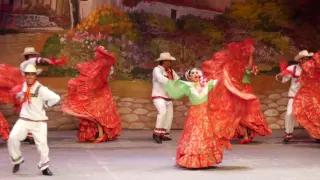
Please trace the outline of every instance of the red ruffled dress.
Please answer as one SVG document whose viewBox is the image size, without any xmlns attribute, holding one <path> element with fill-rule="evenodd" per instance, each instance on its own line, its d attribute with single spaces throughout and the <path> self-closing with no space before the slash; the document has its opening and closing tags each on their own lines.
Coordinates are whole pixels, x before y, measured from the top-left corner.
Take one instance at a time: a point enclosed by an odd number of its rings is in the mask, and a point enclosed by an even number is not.
<svg viewBox="0 0 320 180">
<path fill-rule="evenodd" d="M 320 64 L 313 60 L 309 60 L 301 65 L 302 71 L 299 81 L 301 81 L 302 86 L 301 87 L 294 99 L 293 106 L 293 113 L 295 118 L 308 132 L 312 137 L 316 139 L 320 139 Z"/>
<path fill-rule="evenodd" d="M 84 63 L 78 64 L 77 68 L 80 73 L 78 77 L 69 81 L 68 86 L 69 88 L 68 93 L 62 106 L 62 110 L 66 113 L 76 116 L 80 119 L 80 126 L 78 132 L 78 138 L 79 142 L 92 141 L 96 139 L 96 135 L 98 131 L 98 123 L 102 126 L 106 136 L 105 141 L 114 139 L 121 134 L 121 122 L 110 88 L 108 84 L 108 80 L 111 68 L 116 62 L 116 58 L 101 47 L 96 49 L 96 56 L 93 61 Z"/>
<path fill-rule="evenodd" d="M 258 98 L 254 95 L 250 84 L 242 82 L 247 66 L 249 62 L 249 58 L 254 49 L 252 39 L 247 39 L 242 42 L 232 43 L 228 44 L 226 50 L 215 54 L 211 60 L 204 62 L 203 67 L 204 74 L 210 79 L 218 79 L 220 80 L 215 89 L 215 90 L 209 93 L 209 106 L 211 118 L 215 127 L 221 131 L 219 134 L 223 138 L 228 139 L 237 138 L 242 138 L 247 130 L 250 139 L 253 139 L 256 135 L 265 136 L 270 135 L 272 132 L 265 120 L 260 108 L 260 103 Z"/>
<path fill-rule="evenodd" d="M 11 103 L 15 104 L 15 107 L 19 107 L 18 101 L 17 103 L 12 92 L 12 89 L 18 85 L 22 84 L 24 80 L 19 68 L 17 68 L 7 64 L 0 64 L 0 103 Z M 3 140 L 7 141 L 10 132 L 8 124 L 4 116 L 3 116 L 0 111 L 0 136 Z"/>
<path fill-rule="evenodd" d="M 186 122 L 184 129 L 178 143 L 176 158 L 176 165 L 186 168 L 205 168 L 213 166 L 222 162 L 223 155 L 224 151 L 224 145 L 220 140 L 215 128 L 211 123 L 208 117 L 208 92 L 214 88 L 216 81 L 211 81 L 204 83 L 189 82 L 178 80 L 170 80 L 165 85 L 166 91 L 171 98 L 175 99 L 179 99 L 185 96 L 189 98 L 191 105 Z"/>
</svg>

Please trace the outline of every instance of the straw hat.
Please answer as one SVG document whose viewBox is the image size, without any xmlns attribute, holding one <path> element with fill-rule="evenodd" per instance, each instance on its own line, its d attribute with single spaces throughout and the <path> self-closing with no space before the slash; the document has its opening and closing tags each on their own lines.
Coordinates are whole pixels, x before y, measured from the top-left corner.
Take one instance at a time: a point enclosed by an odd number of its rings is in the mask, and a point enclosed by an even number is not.
<svg viewBox="0 0 320 180">
<path fill-rule="evenodd" d="M 155 60 L 157 62 L 165 60 L 175 61 L 176 60 L 172 55 L 171 57 L 170 53 L 166 52 L 162 53 L 161 53 L 159 58 Z"/>
<path fill-rule="evenodd" d="M 24 49 L 24 53 L 20 54 L 24 56 L 25 55 L 29 55 L 33 54 L 34 55 L 38 55 L 39 53 L 35 51 L 35 48 L 33 47 L 27 47 Z"/>
<path fill-rule="evenodd" d="M 24 70 L 24 73 L 36 73 L 38 75 L 42 73 L 42 70 L 40 69 L 36 69 L 36 66 L 32 64 L 28 64 Z"/>
<path fill-rule="evenodd" d="M 298 61 L 302 58 L 307 57 L 311 57 L 315 54 L 311 52 L 310 53 L 306 50 L 302 50 L 304 51 L 300 51 L 298 55 L 296 55 L 294 59 L 296 61 Z"/>
</svg>

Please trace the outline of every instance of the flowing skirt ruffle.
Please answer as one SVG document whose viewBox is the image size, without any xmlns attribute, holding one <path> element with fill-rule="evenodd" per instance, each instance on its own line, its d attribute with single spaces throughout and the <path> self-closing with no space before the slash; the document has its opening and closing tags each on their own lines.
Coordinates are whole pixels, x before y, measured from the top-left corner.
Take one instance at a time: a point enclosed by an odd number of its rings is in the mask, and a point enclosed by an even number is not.
<svg viewBox="0 0 320 180">
<path fill-rule="evenodd" d="M 121 124 L 120 117 L 118 112 L 110 90 L 107 84 L 104 87 L 88 95 L 90 97 L 86 98 L 82 97 L 81 94 L 76 93 L 79 91 L 74 91 L 70 88 L 62 107 L 64 112 L 75 116 L 80 119 L 80 125 L 78 133 L 78 138 L 79 142 L 90 141 L 95 138 L 96 134 L 98 131 L 98 124 L 102 126 L 104 131 L 105 135 L 107 135 L 107 140 L 112 140 L 119 136 L 121 132 Z"/>
<path fill-rule="evenodd" d="M 221 162 L 223 157 L 223 148 L 218 137 L 214 133 L 207 115 L 207 104 L 203 104 L 195 106 L 191 106 L 185 127 L 179 141 L 178 146 L 176 160 L 177 165 L 182 167 L 189 168 L 204 168 L 212 166 Z"/>
<path fill-rule="evenodd" d="M 5 141 L 7 141 L 8 138 L 10 133 L 9 127 L 7 122 L 5 118 L 2 114 L 1 112 L 0 115 L 0 137 Z"/>
<path fill-rule="evenodd" d="M 316 139 L 320 139 L 320 87 L 319 83 L 312 83 L 308 85 L 310 86 L 303 86 L 299 91 L 294 100 L 293 111 L 295 119 L 305 128 L 312 137 Z"/>
<path fill-rule="evenodd" d="M 21 105 L 17 102 L 15 98 L 15 92 L 11 91 L 14 90 L 12 89 L 20 85 L 21 86 L 24 80 L 24 79 L 20 71 L 20 69 L 7 64 L 0 64 L 0 103 L 10 103 L 15 105 L 14 107 L 16 111 L 20 110 L 15 108 Z M 0 113 L 0 135 L 5 142 L 8 138 L 10 132 L 8 124 L 4 116 Z"/>
<path fill-rule="evenodd" d="M 251 89 L 250 85 L 246 84 L 237 84 L 230 81 L 226 84 L 224 78 L 229 78 L 224 76 L 218 84 L 214 91 L 209 92 L 209 107 L 210 113 L 209 115 L 211 122 L 219 132 L 216 132 L 223 138 L 230 139 L 243 137 L 245 135 L 245 131 L 249 131 L 250 138 L 254 138 L 256 135 L 265 136 L 270 135 L 272 131 L 271 130 L 266 122 L 262 113 L 260 109 L 260 104 L 259 99 L 254 96 Z"/>
</svg>

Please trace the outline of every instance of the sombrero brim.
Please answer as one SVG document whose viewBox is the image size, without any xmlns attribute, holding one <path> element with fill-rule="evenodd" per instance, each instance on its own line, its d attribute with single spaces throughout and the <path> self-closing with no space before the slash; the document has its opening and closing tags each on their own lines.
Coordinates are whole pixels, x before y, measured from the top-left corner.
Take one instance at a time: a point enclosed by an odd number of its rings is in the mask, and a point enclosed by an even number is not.
<svg viewBox="0 0 320 180">
<path fill-rule="evenodd" d="M 295 56 L 294 60 L 297 61 L 298 61 L 303 58 L 306 57 L 311 57 L 315 54 L 311 53 L 310 52 L 309 56 L 303 55 L 299 55 Z"/>
<path fill-rule="evenodd" d="M 39 75 L 44 71 L 41 69 L 37 69 L 36 72 L 37 75 Z M 33 72 L 23 72 L 26 73 L 35 73 Z"/>
<path fill-rule="evenodd" d="M 155 60 L 156 62 L 166 60 L 174 61 L 177 60 L 173 57 L 170 57 L 166 58 L 159 58 Z"/>
<path fill-rule="evenodd" d="M 33 52 L 26 52 L 21 54 L 22 56 L 27 55 L 33 55 L 31 54 L 38 55 L 39 53 L 35 51 Z"/>
</svg>

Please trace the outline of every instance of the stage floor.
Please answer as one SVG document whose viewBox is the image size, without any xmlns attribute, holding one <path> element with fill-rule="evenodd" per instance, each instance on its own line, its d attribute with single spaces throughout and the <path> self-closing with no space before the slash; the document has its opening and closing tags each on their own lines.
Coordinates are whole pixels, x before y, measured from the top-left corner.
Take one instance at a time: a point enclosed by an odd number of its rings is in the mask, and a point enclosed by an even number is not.
<svg viewBox="0 0 320 180">
<path fill-rule="evenodd" d="M 175 162 L 176 144 L 182 131 L 172 131 L 173 141 L 160 144 L 155 144 L 152 140 L 151 135 L 152 131 L 141 131 L 125 130 L 120 138 L 116 141 L 99 144 L 81 143 L 76 143 L 76 131 L 58 132 L 49 132 L 49 141 L 51 164 L 51 169 L 54 174 L 53 179 L 66 180 L 179 180 L 291 180 L 319 180 L 320 176 L 320 145 L 308 136 L 304 130 L 296 130 L 296 136 L 290 144 L 285 145 L 281 144 L 284 133 L 283 130 L 274 132 L 270 137 L 259 137 L 250 145 L 241 145 L 233 144 L 233 150 L 225 152 L 223 162 L 214 168 L 198 170 L 186 170 L 175 166 Z M 43 180 L 44 178 L 37 168 L 39 156 L 34 145 L 23 143 L 22 147 L 25 158 L 25 162 L 18 173 L 14 175 L 11 173 L 12 167 L 5 142 L 0 141 L 0 180 L 16 180 L 20 179 Z"/>
</svg>

